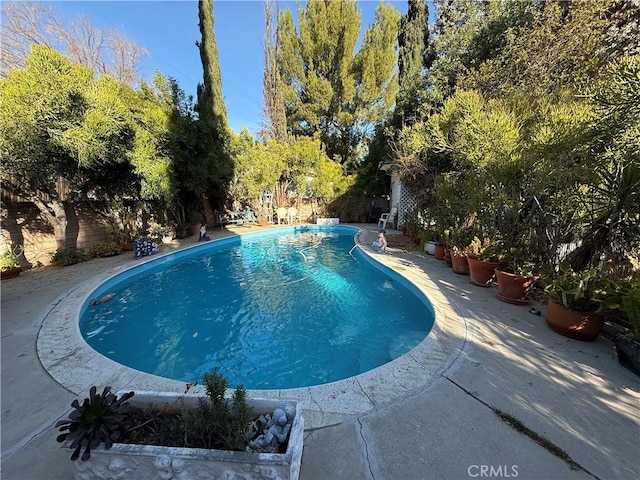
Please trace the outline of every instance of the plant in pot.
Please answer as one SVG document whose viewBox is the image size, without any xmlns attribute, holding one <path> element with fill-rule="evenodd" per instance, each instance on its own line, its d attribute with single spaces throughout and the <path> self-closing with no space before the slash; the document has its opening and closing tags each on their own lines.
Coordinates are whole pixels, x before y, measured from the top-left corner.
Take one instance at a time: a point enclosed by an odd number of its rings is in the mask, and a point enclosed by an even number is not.
<svg viewBox="0 0 640 480">
<path fill-rule="evenodd" d="M 630 370 L 640 377 L 640 279 L 633 281 L 620 281 L 623 295 L 619 309 L 624 323 L 627 327 L 626 331 L 615 336 L 615 347 L 619 363 L 624 367 Z"/>
<path fill-rule="evenodd" d="M 68 419 L 57 422 L 56 426 L 62 433 L 56 438 L 72 451 L 71 460 L 77 460 L 78 478 L 95 479 L 119 478 L 130 479 L 153 478 L 262 478 L 266 472 L 273 478 L 298 478 L 302 453 L 303 422 L 300 405 L 294 401 L 247 399 L 244 387 L 238 386 L 230 399 L 225 398 L 227 381 L 215 367 L 204 379 L 207 395 L 157 393 L 149 392 L 120 392 L 113 394 L 107 386 L 100 395 L 94 385 L 82 403 L 77 400 L 72 401 L 73 409 Z"/>
<path fill-rule="evenodd" d="M 520 247 L 510 247 L 504 254 L 500 256 L 501 263 L 496 269 L 495 274 L 498 287 L 496 294 L 497 298 L 504 302 L 521 305 L 527 304 L 529 300 L 529 294 L 539 277 L 535 263 L 531 261 L 527 249 Z"/>
<path fill-rule="evenodd" d="M 16 245 L 17 246 L 7 247 L 6 251 L 0 256 L 0 270 L 1 278 L 5 279 L 17 277 L 22 272 L 21 263 L 23 254 L 23 250 L 22 246 Z"/>
<path fill-rule="evenodd" d="M 495 270 L 501 263 L 499 253 L 501 250 L 499 242 L 492 241 L 486 236 L 482 241 L 475 235 L 473 239 L 466 249 L 468 263 L 469 267 L 470 282 L 475 285 L 485 287 L 490 287 L 495 274 Z"/>
<path fill-rule="evenodd" d="M 463 275 L 469 275 L 469 267 L 467 250 L 465 246 L 468 245 L 472 236 L 468 229 L 462 228 L 452 229 L 449 238 L 449 245 L 448 249 L 452 268 L 455 273 Z"/>
<path fill-rule="evenodd" d="M 551 329 L 570 338 L 587 341 L 595 340 L 599 336 L 605 321 L 605 313 L 619 308 L 623 297 L 618 282 L 599 276 L 597 269 L 574 272 L 569 263 L 565 261 L 558 266 L 558 274 L 544 281 L 545 287 L 544 291 L 548 301 L 547 305 L 546 322 Z"/>
</svg>

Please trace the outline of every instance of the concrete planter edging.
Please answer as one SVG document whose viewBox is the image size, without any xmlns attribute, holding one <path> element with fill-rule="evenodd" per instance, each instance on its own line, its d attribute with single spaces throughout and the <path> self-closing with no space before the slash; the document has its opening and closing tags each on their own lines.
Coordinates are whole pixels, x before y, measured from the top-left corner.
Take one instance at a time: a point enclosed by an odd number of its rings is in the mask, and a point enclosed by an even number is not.
<svg viewBox="0 0 640 480">
<path fill-rule="evenodd" d="M 114 478 L 130 479 L 159 478 L 233 478 L 253 479 L 274 478 L 285 480 L 297 480 L 299 476 L 303 446 L 304 421 L 300 403 L 294 400 L 247 399 L 247 403 L 252 407 L 257 415 L 271 413 L 277 408 L 295 407 L 295 414 L 289 437 L 287 450 L 284 454 L 272 453 L 259 453 L 191 448 L 153 446 L 115 443 L 108 451 L 102 446 L 91 450 L 91 457 L 86 461 L 76 460 L 76 478 L 103 480 Z M 197 406 L 200 395 L 157 392 L 136 392 L 129 402 L 134 407 L 144 407 L 150 404 L 162 405 L 182 398 L 186 407 Z M 119 397 L 126 392 L 117 392 Z"/>
</svg>

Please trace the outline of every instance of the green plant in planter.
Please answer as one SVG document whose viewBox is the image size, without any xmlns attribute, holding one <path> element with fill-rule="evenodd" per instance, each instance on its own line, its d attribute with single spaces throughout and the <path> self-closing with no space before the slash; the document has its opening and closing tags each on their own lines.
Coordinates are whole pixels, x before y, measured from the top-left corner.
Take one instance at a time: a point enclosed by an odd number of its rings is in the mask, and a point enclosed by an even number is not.
<svg viewBox="0 0 640 480">
<path fill-rule="evenodd" d="M 89 397 L 84 399 L 82 406 L 76 398 L 71 405 L 74 409 L 66 420 L 58 421 L 55 426 L 61 433 L 57 438 L 58 442 L 70 441 L 70 448 L 74 449 L 70 460 L 77 460 L 80 455 L 80 451 L 84 448 L 81 459 L 85 461 L 90 458 L 92 448 L 96 448 L 104 442 L 105 449 L 110 449 L 114 442 L 123 435 L 130 425 L 127 414 L 130 408 L 127 400 L 133 396 L 135 392 L 129 392 L 119 398 L 111 392 L 111 387 L 105 387 L 102 394 L 97 394 L 97 388 L 92 386 L 89 393 Z"/>
<path fill-rule="evenodd" d="M 12 268 L 16 268 L 21 266 L 21 260 L 23 252 L 22 246 L 17 245 L 9 248 L 0 256 L 0 269 L 4 271 Z"/>
<path fill-rule="evenodd" d="M 619 281 L 622 294 L 621 304 L 619 308 L 621 313 L 629 325 L 629 331 L 624 335 L 636 341 L 640 342 L 640 280 L 632 281 L 630 282 L 626 281 Z"/>
<path fill-rule="evenodd" d="M 507 249 L 506 249 L 504 253 L 499 255 L 499 259 L 504 266 L 500 269 L 506 272 L 522 276 L 531 277 L 537 275 L 538 271 L 536 263 L 530 260 L 530 257 L 526 249 L 517 247 L 512 247 Z"/>
<path fill-rule="evenodd" d="M 545 295 L 553 301 L 565 307 L 576 311 L 588 313 L 600 313 L 617 309 L 620 307 L 624 294 L 621 290 L 621 283 L 599 276 L 596 268 L 579 272 L 573 271 L 569 263 L 565 261 L 559 265 L 559 274 L 552 278 L 543 279 L 545 286 Z"/>
<path fill-rule="evenodd" d="M 477 260 L 493 262 L 500 262 L 500 252 L 502 249 L 499 243 L 494 241 L 493 242 L 486 236 L 482 241 L 475 235 L 474 238 L 465 250 L 469 257 Z"/>
<path fill-rule="evenodd" d="M 70 446 L 73 450 L 70 460 L 89 460 L 92 450 L 103 444 L 105 449 L 110 449 L 114 442 L 134 444 L 233 450 L 243 450 L 259 432 L 255 431 L 253 422 L 255 418 L 253 409 L 247 402 L 246 391 L 242 385 L 238 385 L 230 401 L 225 400 L 227 381 L 216 366 L 212 371 L 203 375 L 207 396 L 198 397 L 198 408 L 189 409 L 175 402 L 160 406 L 150 405 L 144 409 L 132 408 L 127 401 L 134 396 L 134 392 L 128 392 L 119 398 L 111 392 L 111 387 L 106 387 L 99 395 L 95 386 L 91 387 L 88 397 L 80 404 L 77 399 L 72 402 L 73 409 L 68 419 L 59 421 L 54 425 L 62 432 L 57 438 L 58 442 L 70 441 Z"/>
</svg>

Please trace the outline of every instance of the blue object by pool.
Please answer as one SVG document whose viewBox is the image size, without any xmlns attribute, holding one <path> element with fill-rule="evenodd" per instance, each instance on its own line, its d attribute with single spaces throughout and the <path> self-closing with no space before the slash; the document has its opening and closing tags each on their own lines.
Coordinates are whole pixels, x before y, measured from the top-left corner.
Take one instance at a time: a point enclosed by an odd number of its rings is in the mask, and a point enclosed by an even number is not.
<svg viewBox="0 0 640 480">
<path fill-rule="evenodd" d="M 316 385 L 346 378 L 368 371 L 404 354 L 423 340 L 433 326 L 433 310 L 428 300 L 400 276 L 370 260 L 356 250 L 350 255 L 356 230 L 351 227 L 320 227 L 312 226 L 245 235 L 207 243 L 160 258 L 116 276 L 94 291 L 92 299 L 115 293 L 110 301 L 90 306 L 88 301 L 81 314 L 80 328 L 84 338 L 94 349 L 117 362 L 142 371 L 186 382 L 201 381 L 203 373 L 218 365 L 232 387 L 241 384 L 250 389 L 282 389 Z"/>
</svg>

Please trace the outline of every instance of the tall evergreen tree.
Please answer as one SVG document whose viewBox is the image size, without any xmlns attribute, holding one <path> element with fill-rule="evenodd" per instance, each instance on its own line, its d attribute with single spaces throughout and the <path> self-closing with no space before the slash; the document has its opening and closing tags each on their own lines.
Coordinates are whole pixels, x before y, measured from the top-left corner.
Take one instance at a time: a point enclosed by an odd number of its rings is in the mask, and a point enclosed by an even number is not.
<svg viewBox="0 0 640 480">
<path fill-rule="evenodd" d="M 199 84 L 197 89 L 198 101 L 198 111 L 200 120 L 212 127 L 219 137 L 223 136 L 227 123 L 227 115 L 222 92 L 222 84 L 218 53 L 214 30 L 213 0 L 198 0 L 199 25 L 202 41 L 197 43 L 203 67 L 203 84 Z"/>
<path fill-rule="evenodd" d="M 264 58 L 263 89 L 263 111 L 266 122 L 264 126 L 262 135 L 264 140 L 272 139 L 281 143 L 285 141 L 286 137 L 286 117 L 280 77 L 277 61 L 277 43 L 274 22 L 274 13 L 275 5 L 273 0 L 265 0 L 265 23 Z"/>
<path fill-rule="evenodd" d="M 280 13 L 278 24 L 278 64 L 282 78 L 288 127 L 294 135 L 319 135 L 330 158 L 338 158 L 342 164 L 352 167 L 359 162 L 365 137 L 372 133 L 372 127 L 393 105 L 397 88 L 397 79 L 395 75 L 398 13 L 393 7 L 380 3 L 373 25 L 367 29 L 360 50 L 354 54 L 360 31 L 361 16 L 355 1 L 326 0 L 311 2 L 298 6 L 299 32 L 295 30 L 292 14 L 288 9 Z"/>
<path fill-rule="evenodd" d="M 423 74 L 423 69 L 428 67 L 429 53 L 429 33 L 428 20 L 429 14 L 426 0 L 408 0 L 408 13 L 401 18 L 398 33 L 398 93 L 396 97 L 396 106 L 394 118 L 395 127 L 401 127 L 408 116 L 415 116 L 421 102 L 419 96 L 425 91 L 422 84 Z"/>
<path fill-rule="evenodd" d="M 197 143 L 198 151 L 193 163 L 188 170 L 190 174 L 190 188 L 197 199 L 205 195 L 216 205 L 221 204 L 225 199 L 228 186 L 233 174 L 233 163 L 229 153 L 229 140 L 227 130 L 227 115 L 222 92 L 221 75 L 217 47 L 214 33 L 213 0 L 199 0 L 199 26 L 202 38 L 202 42 L 195 42 L 199 49 L 203 67 L 203 84 L 199 84 L 197 89 L 198 101 L 196 110 L 199 115 L 197 133 Z"/>
</svg>

